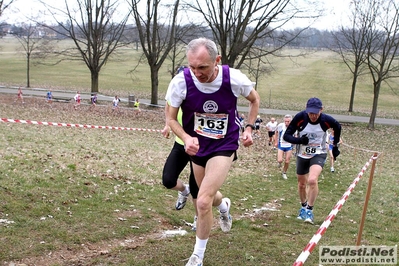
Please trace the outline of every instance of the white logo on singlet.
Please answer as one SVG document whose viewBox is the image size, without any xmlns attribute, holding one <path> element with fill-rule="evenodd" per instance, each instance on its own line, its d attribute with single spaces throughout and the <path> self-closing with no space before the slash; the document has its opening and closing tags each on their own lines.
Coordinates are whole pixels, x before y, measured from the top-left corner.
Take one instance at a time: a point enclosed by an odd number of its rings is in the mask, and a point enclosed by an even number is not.
<svg viewBox="0 0 399 266">
<path fill-rule="evenodd" d="M 216 113 L 218 110 L 218 106 L 216 102 L 215 101 L 209 100 L 210 101 L 206 101 L 203 105 L 203 108 L 204 112 L 209 113 Z"/>
</svg>

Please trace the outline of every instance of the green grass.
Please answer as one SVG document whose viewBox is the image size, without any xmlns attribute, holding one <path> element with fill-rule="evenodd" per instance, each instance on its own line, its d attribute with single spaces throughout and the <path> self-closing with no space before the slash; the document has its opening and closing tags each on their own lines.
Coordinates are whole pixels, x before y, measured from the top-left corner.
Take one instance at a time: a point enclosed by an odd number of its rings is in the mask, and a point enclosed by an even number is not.
<svg viewBox="0 0 399 266">
<path fill-rule="evenodd" d="M 162 238 L 162 231 L 180 228 L 189 230 L 182 220 L 192 222 L 193 210 L 190 203 L 181 211 L 174 211 L 176 193 L 165 189 L 160 182 L 163 164 L 173 144 L 173 139 L 165 139 L 158 133 L 151 132 L 72 128 L 6 123 L 0 122 L 0 218 L 14 223 L 0 223 L 0 264 L 19 262 L 29 265 L 184 265 L 192 250 L 195 240 L 194 232 L 182 237 Z M 398 127 L 378 126 L 372 132 L 363 124 L 346 124 L 342 135 L 347 146 L 342 146 L 334 175 L 328 171 L 328 162 L 319 180 L 320 191 L 315 210 L 316 226 L 306 225 L 296 220 L 298 205 L 294 159 L 290 166 L 287 181 L 282 180 L 276 162 L 276 154 L 270 150 L 265 138 L 257 139 L 255 145 L 247 149 L 240 147 L 238 152 L 239 160 L 234 164 L 221 192 L 232 200 L 233 230 L 225 235 L 217 226 L 217 212 L 206 254 L 205 265 L 224 265 L 226 261 L 238 265 L 292 265 L 325 218 L 375 151 L 384 152 L 378 159 L 362 240 L 365 245 L 394 245 L 398 243 L 398 210 L 399 205 L 397 173 Z M 346 67 L 327 51 L 318 51 L 305 57 L 272 59 L 275 71 L 260 79 L 258 86 L 263 108 L 302 110 L 308 97 L 317 96 L 323 100 L 326 112 L 345 114 L 349 103 L 351 78 Z M 76 112 L 70 104 L 54 103 L 53 109 L 43 103 L 41 99 L 25 98 L 26 105 L 12 104 L 15 96 L 0 97 L 0 117 L 30 120 L 156 129 L 164 128 L 163 109 L 146 109 L 138 115 L 127 109 L 118 115 L 103 107 L 91 111 L 84 105 Z M 111 58 L 100 74 L 100 93 L 124 95 L 133 94 L 141 98 L 150 98 L 149 68 L 143 63 L 130 75 L 140 55 L 136 50 L 123 50 Z M 369 168 L 321 240 L 318 245 L 352 245 L 356 243 L 362 209 L 368 185 Z M 89 73 L 83 62 L 64 62 L 56 66 L 32 65 L 31 86 L 58 89 L 90 91 Z M 17 46 L 15 39 L 3 38 L 0 42 L 0 85 L 23 86 L 26 82 L 25 56 L 14 52 Z M 362 77 L 356 94 L 354 114 L 367 115 L 371 112 L 372 93 L 371 80 L 367 77 Z M 385 86 L 380 95 L 378 117 L 399 118 L 397 107 L 398 98 L 394 91 Z M 170 78 L 167 64 L 161 69 L 159 98 L 163 99 Z M 305 264 L 318 265 L 317 246 Z M 254 209 L 271 205 L 276 206 L 279 210 L 255 213 Z M 188 169 L 181 176 L 187 183 Z M 295 53 L 297 50 L 287 50 L 283 53 Z"/>
<path fill-rule="evenodd" d="M 348 69 L 339 59 L 336 55 L 329 51 L 306 51 L 306 56 L 288 57 L 290 55 L 298 55 L 298 49 L 284 49 L 281 57 L 275 57 L 267 59 L 272 63 L 273 71 L 260 77 L 257 88 L 262 100 L 261 105 L 266 108 L 293 110 L 299 110 L 303 109 L 307 99 L 316 96 L 321 98 L 327 112 L 344 114 L 348 113 L 352 79 L 351 75 Z M 150 72 L 145 60 L 137 66 L 141 52 L 131 48 L 124 48 L 113 55 L 100 72 L 99 85 L 99 91 L 104 94 L 111 95 L 117 94 L 126 97 L 130 94 L 136 95 L 137 97 L 150 99 L 151 93 Z M 53 88 L 54 90 L 63 89 L 74 91 L 90 92 L 90 73 L 83 61 L 65 61 L 56 66 L 42 65 L 31 65 L 31 87 Z M 16 40 L 11 38 L 1 38 L 0 43 L 0 85 L 13 86 L 26 86 L 26 66 L 25 55 L 21 52 L 16 52 L 20 46 Z M 399 110 L 393 110 L 392 106 L 397 106 L 399 101 L 397 86 L 398 79 L 392 79 L 389 86 L 384 83 L 380 93 L 377 112 L 377 117 L 394 118 L 399 118 Z M 362 76 L 359 80 L 355 95 L 354 108 L 354 114 L 368 116 L 371 112 L 373 97 L 372 81 L 369 76 Z M 163 101 L 170 79 L 171 63 L 167 60 L 160 70 L 158 99 Z M 67 41 L 58 43 L 58 47 L 65 47 L 71 44 Z M 45 63 L 52 63 L 56 60 L 50 57 Z M 245 104 L 244 99 L 239 102 Z"/>
<path fill-rule="evenodd" d="M 163 165 L 173 143 L 173 139 L 164 139 L 159 132 L 152 132 L 73 128 L 0 122 L 0 218 L 14 223 L 0 223 L 0 264 L 5 265 L 11 262 L 32 265 L 184 265 L 194 246 L 195 235 L 183 221 L 191 222 L 194 213 L 191 202 L 181 211 L 174 210 L 176 192 L 165 189 L 160 181 Z M 293 263 L 337 202 L 372 155 L 371 149 L 384 152 L 378 159 L 362 240 L 364 245 L 396 245 L 399 215 L 397 211 L 399 205 L 397 173 L 398 127 L 378 126 L 372 132 L 363 124 L 345 124 L 343 137 L 347 146 L 342 146 L 335 173 L 330 173 L 328 162 L 319 180 L 320 193 L 316 202 L 314 226 L 302 223 L 295 219 L 299 207 L 295 174 L 295 160 L 291 162 L 287 180 L 282 179 L 276 163 L 276 153 L 270 149 L 265 138 L 266 132 L 249 148 L 239 147 L 238 156 L 221 191 L 232 200 L 233 229 L 227 235 L 218 228 L 216 209 L 214 213 L 215 221 L 206 252 L 205 265 L 289 265 Z M 162 109 L 145 109 L 138 115 L 125 108 L 120 116 L 103 107 L 90 111 L 86 105 L 75 112 L 71 104 L 54 103 L 52 108 L 44 104 L 42 99 L 26 98 L 26 105 L 13 104 L 14 96 L 1 96 L 0 116 L 34 120 L 84 124 L 122 126 L 136 128 L 161 129 L 164 125 Z M 370 172 L 370 166 L 320 241 L 318 245 L 355 245 Z M 188 235 L 170 238 L 162 237 L 164 230 L 173 230 L 178 228 L 189 230 Z M 307 259 L 306 265 L 318 265 L 318 246 Z M 264 206 L 275 206 L 279 211 L 253 212 Z M 188 169 L 180 177 L 187 183 Z"/>
</svg>

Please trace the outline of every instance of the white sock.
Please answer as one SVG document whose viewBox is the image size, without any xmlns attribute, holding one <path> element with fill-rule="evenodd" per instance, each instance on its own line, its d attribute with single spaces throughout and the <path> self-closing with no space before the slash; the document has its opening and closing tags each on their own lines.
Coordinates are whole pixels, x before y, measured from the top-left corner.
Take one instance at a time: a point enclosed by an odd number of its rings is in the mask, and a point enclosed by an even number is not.
<svg viewBox="0 0 399 266">
<path fill-rule="evenodd" d="M 226 203 L 226 201 L 222 199 L 222 203 L 218 206 L 219 211 L 222 213 L 224 213 L 228 211 L 227 201 Z"/>
<path fill-rule="evenodd" d="M 185 185 L 185 188 L 182 192 L 183 195 L 188 195 L 190 193 L 189 186 L 187 185 Z"/>
<path fill-rule="evenodd" d="M 197 255 L 201 260 L 204 258 L 204 254 L 206 249 L 206 244 L 207 246 L 208 239 L 202 240 L 197 237 L 199 236 L 196 236 L 196 242 L 194 248 L 193 254 Z"/>
</svg>

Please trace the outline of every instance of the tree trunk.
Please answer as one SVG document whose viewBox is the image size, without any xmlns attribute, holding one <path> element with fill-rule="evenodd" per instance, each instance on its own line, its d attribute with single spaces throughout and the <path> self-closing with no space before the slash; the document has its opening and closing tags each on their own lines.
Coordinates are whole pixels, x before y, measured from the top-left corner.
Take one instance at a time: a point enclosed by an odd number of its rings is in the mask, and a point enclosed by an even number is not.
<svg viewBox="0 0 399 266">
<path fill-rule="evenodd" d="M 353 77 L 351 93 L 349 107 L 348 112 L 353 112 L 353 110 L 354 100 L 356 87 L 358 75 L 358 66 L 356 66 L 354 71 L 353 73 Z"/>
<path fill-rule="evenodd" d="M 153 67 L 151 69 L 151 104 L 154 105 L 158 105 L 158 87 L 159 83 L 158 78 L 158 74 L 159 70 L 157 68 Z"/>
<path fill-rule="evenodd" d="M 27 88 L 30 88 L 30 54 L 28 51 L 27 56 Z"/>
<path fill-rule="evenodd" d="M 98 92 L 99 76 L 99 72 L 92 70 L 91 73 L 91 91 L 92 93 L 96 93 Z"/>
<path fill-rule="evenodd" d="M 377 112 L 378 102 L 379 94 L 381 85 L 381 81 L 380 81 L 374 84 L 374 94 L 372 110 L 370 117 L 369 123 L 368 126 L 369 129 L 373 129 L 375 128 L 374 123 L 375 125 L 375 120 Z"/>
</svg>

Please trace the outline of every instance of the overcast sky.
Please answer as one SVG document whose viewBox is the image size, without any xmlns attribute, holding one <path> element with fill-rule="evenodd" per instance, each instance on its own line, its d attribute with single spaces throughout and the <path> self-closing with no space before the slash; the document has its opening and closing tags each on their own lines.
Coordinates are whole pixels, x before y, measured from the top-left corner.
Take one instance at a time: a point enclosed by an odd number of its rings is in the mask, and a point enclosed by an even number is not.
<svg viewBox="0 0 399 266">
<path fill-rule="evenodd" d="M 319 0 L 320 5 L 323 5 L 325 9 L 325 15 L 317 20 L 312 26 L 320 30 L 326 29 L 327 30 L 331 30 L 342 24 L 347 18 L 347 13 L 344 13 L 348 10 L 349 0 Z M 5 21 L 9 23 L 13 23 L 16 21 L 24 21 L 26 17 L 33 17 L 38 15 L 42 6 L 37 0 L 15 0 L 11 7 L 5 11 L 3 15 L 0 19 L 1 21 Z M 54 5 L 60 7 L 64 7 L 64 0 L 44 0 Z M 306 26 L 306 23 L 295 22 L 294 26 L 291 24 L 287 27 L 302 27 Z M 119 0 L 122 5 L 127 5 L 125 0 Z"/>
<path fill-rule="evenodd" d="M 337 27 L 338 26 L 345 24 L 345 21 L 349 20 L 348 19 L 349 2 L 350 2 L 349 0 L 319 0 L 324 3 L 324 6 L 326 11 L 326 15 L 320 18 L 320 20 L 316 23 L 315 27 L 319 29 L 327 29 L 329 30 Z"/>
</svg>

